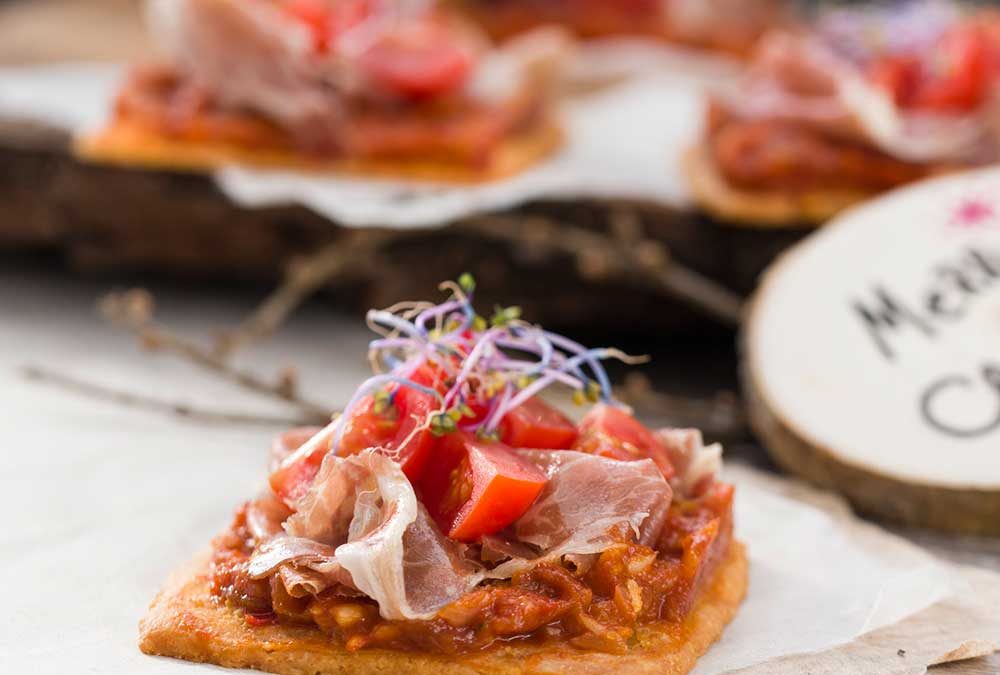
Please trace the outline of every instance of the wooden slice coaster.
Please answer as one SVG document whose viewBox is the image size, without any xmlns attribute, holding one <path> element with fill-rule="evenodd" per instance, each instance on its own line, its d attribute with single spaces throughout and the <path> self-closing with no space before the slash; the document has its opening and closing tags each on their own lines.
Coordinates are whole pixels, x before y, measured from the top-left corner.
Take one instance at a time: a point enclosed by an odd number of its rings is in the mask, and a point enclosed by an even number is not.
<svg viewBox="0 0 1000 675">
<path fill-rule="evenodd" d="M 959 531 L 1000 534 L 1000 170 L 992 169 L 929 181 L 913 186 L 847 212 L 812 237 L 787 252 L 768 270 L 749 310 L 743 337 L 743 374 L 752 425 L 778 464 L 810 481 L 841 491 L 862 511 L 909 524 Z"/>
</svg>

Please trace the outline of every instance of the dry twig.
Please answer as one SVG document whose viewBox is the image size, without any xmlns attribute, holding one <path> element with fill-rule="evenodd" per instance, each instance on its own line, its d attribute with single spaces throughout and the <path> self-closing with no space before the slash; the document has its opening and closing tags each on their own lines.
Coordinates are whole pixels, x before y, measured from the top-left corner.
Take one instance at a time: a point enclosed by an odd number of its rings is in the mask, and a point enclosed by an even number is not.
<svg viewBox="0 0 1000 675">
<path fill-rule="evenodd" d="M 128 407 L 173 415 L 204 423 L 245 424 L 249 423 L 273 426 L 304 426 L 326 423 L 330 418 L 273 416 L 232 411 L 208 410 L 182 402 L 170 401 L 89 382 L 37 367 L 30 366 L 23 369 L 22 374 L 28 380 L 55 386 L 92 398 Z"/>
<path fill-rule="evenodd" d="M 538 216 L 526 217 L 497 215 L 477 217 L 459 223 L 454 227 L 530 249 L 533 253 L 570 254 L 576 258 L 580 274 L 589 279 L 623 278 L 648 285 L 690 304 L 731 325 L 739 325 L 742 311 L 742 299 L 710 279 L 671 259 L 667 248 L 659 242 L 645 237 L 642 224 L 635 210 L 617 205 L 609 214 L 610 234 L 603 234 Z M 313 255 L 295 260 L 287 269 L 282 282 L 238 328 L 221 334 L 214 355 L 221 360 L 239 348 L 273 334 L 294 311 L 319 290 L 335 281 L 353 277 L 373 278 L 375 269 L 386 275 L 389 263 L 379 258 L 385 247 L 426 235 L 422 231 L 357 230 L 327 245 Z"/>
<path fill-rule="evenodd" d="M 239 348 L 273 334 L 296 309 L 321 288 L 337 279 L 347 277 L 376 266 L 379 247 L 392 238 L 389 232 L 359 230 L 325 246 L 313 255 L 295 260 L 288 266 L 281 284 L 259 305 L 255 311 L 234 330 L 223 332 L 217 342 L 215 353 L 217 358 L 227 357 Z"/>
<path fill-rule="evenodd" d="M 106 318 L 135 332 L 143 346 L 152 351 L 159 351 L 174 354 L 224 379 L 256 393 L 276 398 L 297 408 L 302 416 L 312 419 L 329 419 L 332 412 L 327 406 L 308 400 L 299 394 L 294 371 L 287 369 L 280 373 L 275 381 L 267 381 L 252 373 L 238 369 L 210 351 L 191 341 L 175 334 L 155 323 L 153 319 L 154 302 L 151 295 L 142 288 L 124 292 L 108 294 L 100 300 L 100 309 Z"/>
<path fill-rule="evenodd" d="M 421 231 L 357 230 L 343 236 L 309 256 L 297 259 L 288 266 L 281 284 L 235 329 L 222 333 L 212 349 L 207 349 L 160 326 L 153 319 L 153 299 L 142 289 L 107 295 L 100 304 L 106 317 L 132 330 L 147 349 L 172 353 L 241 387 L 292 404 L 300 413 L 291 423 L 320 423 L 330 419 L 330 409 L 299 395 L 294 370 L 287 369 L 272 382 L 232 366 L 227 359 L 239 348 L 273 334 L 297 308 L 327 284 L 350 279 L 371 280 L 377 272 L 385 275 L 390 263 L 382 257 L 385 249 L 425 235 Z M 456 224 L 454 228 L 524 248 L 542 256 L 571 255 L 581 276 L 590 280 L 621 280 L 676 297 L 733 326 L 740 322 L 743 300 L 715 282 L 671 259 L 668 249 L 662 243 L 645 236 L 643 225 L 635 209 L 619 205 L 609 212 L 609 233 L 602 233 L 540 216 L 522 217 L 507 215 L 478 216 Z M 745 427 L 734 399 L 722 397 L 710 402 L 670 397 L 635 384 L 640 381 L 631 378 L 622 392 L 625 398 L 641 396 L 645 404 L 654 399 L 659 410 L 671 410 L 677 424 L 699 426 L 714 436 L 739 437 Z M 194 410 L 189 406 L 113 390 L 33 370 L 35 378 L 58 383 L 112 401 L 204 419 L 271 422 L 281 419 Z"/>
<path fill-rule="evenodd" d="M 732 326 L 739 326 L 744 304 L 740 297 L 703 275 L 671 259 L 666 246 L 656 240 L 644 238 L 634 212 L 620 210 L 612 221 L 612 237 L 545 218 L 517 218 L 500 215 L 482 216 L 461 224 L 467 230 L 517 245 L 523 245 L 575 256 L 580 274 L 586 278 L 606 280 L 614 277 L 641 282 L 692 305 Z"/>
</svg>

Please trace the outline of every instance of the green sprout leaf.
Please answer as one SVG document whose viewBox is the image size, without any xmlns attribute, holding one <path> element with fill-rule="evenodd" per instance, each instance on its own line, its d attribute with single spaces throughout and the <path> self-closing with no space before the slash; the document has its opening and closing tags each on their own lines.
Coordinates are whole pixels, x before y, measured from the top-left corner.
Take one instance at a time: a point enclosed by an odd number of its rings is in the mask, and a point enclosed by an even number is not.
<svg viewBox="0 0 1000 675">
<path fill-rule="evenodd" d="M 476 283 L 474 278 L 470 273 L 466 272 L 459 276 L 458 280 L 458 284 L 465 293 L 470 294 L 474 292 L 476 287 Z"/>
<path fill-rule="evenodd" d="M 521 308 L 517 306 L 505 307 L 496 306 L 493 317 L 491 319 L 491 325 L 495 327 L 503 327 L 520 318 L 522 313 Z"/>
</svg>

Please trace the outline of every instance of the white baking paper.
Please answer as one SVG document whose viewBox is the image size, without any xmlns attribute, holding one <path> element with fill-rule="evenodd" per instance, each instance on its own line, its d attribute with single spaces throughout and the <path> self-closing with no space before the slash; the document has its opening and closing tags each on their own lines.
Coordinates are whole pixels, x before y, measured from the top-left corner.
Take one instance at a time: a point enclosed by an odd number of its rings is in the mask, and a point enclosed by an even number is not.
<svg viewBox="0 0 1000 675">
<path fill-rule="evenodd" d="M 0 620 L 0 673 L 103 673 L 126 675 L 200 673 L 207 667 L 145 656 L 136 649 L 137 622 L 168 573 L 202 549 L 227 523 L 235 507 L 262 486 L 265 450 L 276 427 L 204 425 L 112 405 L 21 380 L 17 369 L 29 363 L 122 388 L 214 408 L 278 412 L 269 404 L 178 362 L 140 352 L 129 337 L 101 322 L 92 309 L 101 286 L 2 268 L 0 276 L 0 500 L 5 523 L 0 541 L 0 578 L 5 579 Z M 840 501 L 785 481 L 733 466 L 727 474 L 737 485 L 737 533 L 751 551 L 751 580 L 748 598 L 733 624 L 698 666 L 698 675 L 712 675 L 786 654 L 826 649 L 925 608 L 949 593 L 950 569 L 912 545 L 852 517 Z M 368 334 L 358 320 L 314 312 L 295 318 L 276 338 L 240 356 L 238 363 L 266 375 L 289 363 L 299 366 L 304 391 L 335 406 L 343 403 L 367 370 L 363 356 Z M 205 336 L 209 326 L 233 325 L 251 303 L 207 292 L 161 295 L 162 319 L 186 335 Z"/>
<path fill-rule="evenodd" d="M 216 171 L 216 181 L 226 195 L 243 206 L 256 207 L 292 203 L 302 204 L 344 226 L 422 227 L 440 225 L 471 214 L 506 209 L 537 199 L 582 197 L 640 200 L 684 209 L 690 203 L 680 171 L 681 154 L 699 137 L 706 88 L 729 86 L 739 71 L 733 61 L 623 39 L 584 47 L 569 76 L 572 83 L 615 80 L 615 84 L 568 96 L 560 110 L 568 141 L 561 151 L 529 170 L 509 178 L 480 185 L 461 185 L 406 181 L 340 178 L 282 170 L 265 170 L 233 166 Z M 114 65 L 69 65 L 0 69 L 0 116 L 32 117 L 77 132 L 98 127 L 104 120 L 123 69 Z"/>
</svg>

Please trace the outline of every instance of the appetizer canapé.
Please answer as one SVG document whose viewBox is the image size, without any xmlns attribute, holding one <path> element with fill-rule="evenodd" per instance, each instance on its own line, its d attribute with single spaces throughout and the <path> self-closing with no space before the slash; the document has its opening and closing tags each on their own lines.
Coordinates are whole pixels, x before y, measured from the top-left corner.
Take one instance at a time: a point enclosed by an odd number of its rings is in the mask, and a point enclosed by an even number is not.
<svg viewBox="0 0 1000 675">
<path fill-rule="evenodd" d="M 894 6 L 886 9 L 841 10 L 823 17 L 809 33 L 770 33 L 761 43 L 744 86 L 735 96 L 717 97 L 710 102 L 705 140 L 689 154 L 686 170 L 697 200 L 709 211 L 725 219 L 756 224 L 817 224 L 845 207 L 883 191 L 940 172 L 1000 161 L 1000 13 L 981 10 L 968 14 L 939 3 L 917 3 L 905 12 Z"/>
<path fill-rule="evenodd" d="M 78 139 L 78 153 L 93 161 L 199 170 L 236 162 L 431 179 L 478 180 L 503 176 L 527 167 L 551 152 L 561 140 L 547 101 L 548 83 L 570 43 L 559 31 L 539 31 L 495 50 L 474 26 L 439 11 L 433 3 L 380 0 L 150 0 L 150 25 L 168 58 L 166 64 L 135 67 L 120 90 L 112 120 L 103 131 Z"/>
<path fill-rule="evenodd" d="M 513 309 L 499 310 L 489 322 L 473 311 L 471 279 L 464 278 L 444 304 L 408 303 L 369 313 L 369 324 L 383 335 L 371 343 L 370 357 L 377 374 L 362 384 L 341 415 L 325 429 L 295 429 L 278 438 L 271 450 L 268 489 L 239 508 L 231 527 L 161 592 L 141 626 L 141 648 L 148 653 L 290 674 L 307 673 L 592 672 L 595 667 L 617 672 L 686 673 L 732 619 L 746 589 L 746 562 L 742 547 L 732 539 L 732 487 L 716 480 L 722 449 L 704 445 L 697 430 L 649 430 L 613 399 L 601 359 L 628 357 L 614 349 L 591 349 L 522 321 Z M 578 403 L 593 405 L 576 424 L 538 396 L 552 384 L 570 388 Z"/>
</svg>

